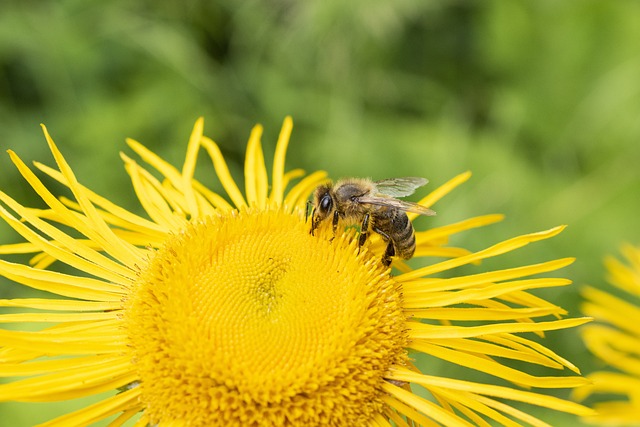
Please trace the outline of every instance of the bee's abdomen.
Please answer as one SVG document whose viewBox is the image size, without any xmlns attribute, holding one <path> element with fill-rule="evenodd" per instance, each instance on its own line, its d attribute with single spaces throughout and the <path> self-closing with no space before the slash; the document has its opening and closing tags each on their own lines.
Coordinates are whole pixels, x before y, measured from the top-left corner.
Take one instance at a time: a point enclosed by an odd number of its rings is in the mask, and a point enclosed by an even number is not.
<svg viewBox="0 0 640 427">
<path fill-rule="evenodd" d="M 403 259 L 410 259 L 414 254 L 416 246 L 414 229 L 411 222 L 408 217 L 404 212 L 396 212 L 396 214 L 392 221 L 392 232 L 390 236 L 394 242 L 396 251 L 396 255 Z"/>
<path fill-rule="evenodd" d="M 385 241 L 391 240 L 394 250 L 391 254 L 404 259 L 410 259 L 414 254 L 416 247 L 415 232 L 412 224 L 405 212 L 396 209 L 386 208 L 381 208 L 374 213 L 373 218 L 373 230 L 382 235 Z"/>
</svg>

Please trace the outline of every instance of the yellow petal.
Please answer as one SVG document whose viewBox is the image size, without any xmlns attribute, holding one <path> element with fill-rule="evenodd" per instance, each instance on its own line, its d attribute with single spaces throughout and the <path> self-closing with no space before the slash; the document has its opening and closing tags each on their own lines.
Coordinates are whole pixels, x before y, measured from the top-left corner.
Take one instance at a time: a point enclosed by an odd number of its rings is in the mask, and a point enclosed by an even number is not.
<svg viewBox="0 0 640 427">
<path fill-rule="evenodd" d="M 120 393 L 77 411 L 70 413 L 35 427 L 61 427 L 87 425 L 97 422 L 119 412 L 130 410 L 134 408 L 142 410 L 142 406 L 139 402 L 140 392 L 138 387 Z"/>
<path fill-rule="evenodd" d="M 218 213 L 224 214 L 229 212 L 233 210 L 233 207 L 221 196 L 205 187 L 204 185 L 195 180 L 193 182 L 194 189 L 198 191 L 198 193 L 214 207 Z"/>
<path fill-rule="evenodd" d="M 126 278 L 132 278 L 132 272 L 128 268 L 121 264 L 113 261 L 109 258 L 80 244 L 76 240 L 52 225 L 42 220 L 4 193 L 0 191 L 0 200 L 36 228 L 69 249 L 68 251 L 63 251 L 46 241 L 35 232 L 17 220 L 4 208 L 0 207 L 0 216 L 19 233 L 30 242 L 41 246 L 42 250 L 61 260 L 74 259 L 76 264 L 86 264 L 73 254 L 79 255 L 94 263 L 94 268 L 99 270 L 108 277 L 112 277 L 114 281 L 118 281 L 113 273 L 117 273 Z M 56 203 L 50 203 L 59 209 L 68 213 L 71 218 L 78 219 L 75 215 L 70 212 L 58 201 L 54 199 Z M 80 225 L 84 221 L 80 220 L 76 223 L 78 230 L 89 236 L 94 233 L 86 233 L 87 225 Z M 129 261 L 140 260 L 139 255 Z"/>
<path fill-rule="evenodd" d="M 213 163 L 217 175 L 223 187 L 237 208 L 239 209 L 247 206 L 246 202 L 230 173 L 228 167 L 220 150 L 215 142 L 207 137 L 202 137 L 201 142 L 202 146 L 206 149 Z"/>
<path fill-rule="evenodd" d="M 469 307 L 457 308 L 437 308 L 427 307 L 429 308 L 404 310 L 406 314 L 412 317 L 429 319 L 469 321 L 492 320 L 513 320 L 536 317 L 546 316 L 556 312 L 555 308 L 540 308 L 500 309 L 476 308 Z"/>
<path fill-rule="evenodd" d="M 113 312 L 109 312 L 107 313 L 24 313 L 0 314 L 0 323 L 26 323 L 28 322 L 37 323 L 41 322 L 46 323 L 78 322 L 79 321 L 96 321 L 108 319 L 112 319 L 117 317 L 117 313 Z"/>
<path fill-rule="evenodd" d="M 473 279 L 470 283 L 458 282 L 454 278 L 451 283 L 446 279 L 432 286 L 412 287 L 405 290 L 405 308 L 412 309 L 446 306 L 466 302 L 502 297 L 521 290 L 538 288 L 562 286 L 571 283 L 565 279 L 532 279 L 518 280 L 488 285 L 475 289 L 464 289 L 452 292 L 444 292 L 438 291 L 441 282 L 446 284 L 441 287 L 447 287 L 450 283 L 454 288 L 462 286 L 474 286 Z M 534 274 L 540 272 L 537 267 L 528 266 L 520 269 L 513 269 L 510 273 L 516 270 L 515 277 L 526 274 Z M 494 276 L 490 273 L 485 277 L 476 279 L 481 283 Z M 502 272 L 494 272 L 496 277 Z M 555 266 L 550 267 L 555 270 Z"/>
<path fill-rule="evenodd" d="M 472 425 L 461 418 L 437 405 L 412 393 L 401 388 L 385 382 L 382 389 L 391 396 L 386 398 L 385 402 L 421 425 L 428 425 L 432 422 L 420 413 L 429 414 L 429 417 L 447 427 L 473 427 Z"/>
<path fill-rule="evenodd" d="M 134 161 L 123 154 L 120 155 L 125 162 L 125 169 L 129 173 L 135 193 L 142 206 L 152 220 L 170 230 L 179 228 L 185 224 L 185 215 L 175 200 L 171 200 L 165 189 L 156 178 L 143 169 Z"/>
<path fill-rule="evenodd" d="M 175 188 L 182 189 L 185 184 L 185 180 L 183 176 L 176 168 L 165 161 L 138 142 L 127 137 L 126 141 L 130 148 L 139 155 L 141 159 L 162 174 Z M 201 139 L 203 123 L 203 118 L 197 120 L 190 137 L 190 144 L 193 144 L 188 149 L 187 159 L 185 161 L 185 165 L 188 171 L 191 162 L 195 162 L 196 150 L 195 146 L 199 134 Z M 127 156 L 121 153 L 122 157 L 128 158 Z"/>
<path fill-rule="evenodd" d="M 103 311 L 120 309 L 122 305 L 121 301 L 104 302 L 96 301 L 83 301 L 60 299 L 48 299 L 29 298 L 25 299 L 0 299 L 0 307 L 18 307 L 39 309 L 48 310 L 71 311 Z"/>
<path fill-rule="evenodd" d="M 89 331 L 85 333 L 76 332 L 72 334 L 65 332 L 48 331 L 30 332 L 0 330 L 0 338 L 5 346 L 29 350 L 35 348 L 44 353 L 60 355 L 87 355 L 99 353 L 117 353 L 122 352 L 125 344 L 123 338 L 118 335 L 118 330 L 112 326 L 100 327 L 97 321 L 92 321 L 94 327 Z"/>
<path fill-rule="evenodd" d="M 638 288 L 638 283 L 640 283 L 640 269 L 635 269 L 622 263 L 622 262 L 612 257 L 607 257 L 605 260 L 605 265 L 609 274 L 608 279 L 610 283 L 632 295 L 640 296 L 640 291 Z"/>
<path fill-rule="evenodd" d="M 455 339 L 450 338 L 446 339 L 433 339 L 428 341 L 433 344 L 462 352 L 474 353 L 472 354 L 492 356 L 522 361 L 558 369 L 563 369 L 562 365 L 543 355 L 537 352 L 529 351 L 518 351 L 502 346 L 476 340 L 466 339 Z"/>
<path fill-rule="evenodd" d="M 133 407 L 132 409 L 124 410 L 121 415 L 120 415 L 107 426 L 109 427 L 119 427 L 135 416 L 141 411 L 142 407 Z"/>
<path fill-rule="evenodd" d="M 418 247 L 422 244 L 426 244 L 433 241 L 442 241 L 452 235 L 463 231 L 488 225 L 500 221 L 504 219 L 504 215 L 498 214 L 490 214 L 492 215 L 487 215 L 470 218 L 459 222 L 434 228 L 429 230 L 416 232 L 416 239 Z"/>
<path fill-rule="evenodd" d="M 102 215 L 107 219 L 112 218 L 113 224 L 145 233 L 166 233 L 168 229 L 158 224 L 136 215 L 117 205 L 105 198 L 100 196 L 83 186 L 80 186 L 91 202 L 100 207 L 112 216 Z M 34 165 L 40 170 L 64 185 L 68 185 L 68 181 L 60 172 L 38 162 L 34 162 Z M 79 205 L 75 205 L 63 197 L 59 199 L 66 205 L 77 206 L 75 209 L 80 210 Z"/>
<path fill-rule="evenodd" d="M 256 125 L 252 130 L 246 150 L 245 163 L 245 189 L 247 200 L 249 206 L 265 206 L 267 194 L 267 184 L 268 180 L 263 153 L 260 141 L 263 130 L 262 126 Z"/>
<path fill-rule="evenodd" d="M 125 241 L 118 239 L 96 210 L 92 203 L 84 193 L 78 183 L 72 170 L 60 152 L 50 136 L 44 124 L 42 127 L 50 149 L 62 173 L 67 179 L 71 190 L 82 208 L 83 213 L 86 215 L 88 227 L 77 229 L 91 239 L 98 242 L 103 246 L 103 250 L 125 265 L 132 266 L 137 262 L 141 262 L 141 254 L 139 250 Z M 49 206 L 56 210 L 63 208 L 62 204 L 58 202 Z"/>
<path fill-rule="evenodd" d="M 491 334 L 531 332 L 538 331 L 548 331 L 569 328 L 581 325 L 592 320 L 591 318 L 577 318 L 573 319 L 566 319 L 546 322 L 528 323 L 504 323 L 476 326 L 445 326 L 431 325 L 415 322 L 408 322 L 411 337 L 416 339 L 449 338 L 476 337 Z"/>
<path fill-rule="evenodd" d="M 453 363 L 498 377 L 520 385 L 543 388 L 569 388 L 578 387 L 587 383 L 588 381 L 581 377 L 536 377 L 503 365 L 488 358 L 480 356 L 476 356 L 469 353 L 445 348 L 432 344 L 432 341 L 415 339 L 410 343 L 410 347 L 416 350 Z"/>
<path fill-rule="evenodd" d="M 582 304 L 582 310 L 585 314 L 596 318 L 600 321 L 609 323 L 622 330 L 627 331 L 632 334 L 640 335 L 636 322 L 629 322 L 630 318 L 640 320 L 640 307 L 634 304 L 628 299 L 622 299 L 611 294 L 588 286 L 583 288 L 582 294 L 589 302 Z"/>
<path fill-rule="evenodd" d="M 290 190 L 285 198 L 284 203 L 285 209 L 292 209 L 297 206 L 304 207 L 304 204 L 307 200 L 308 196 L 312 193 L 315 188 L 325 182 L 327 174 L 323 171 L 317 171 L 305 177 Z"/>
<path fill-rule="evenodd" d="M 640 377 L 640 339 L 636 336 L 627 334 L 613 328 L 599 325 L 591 325 L 588 327 L 584 328 L 582 332 L 584 341 L 591 352 L 608 364 L 630 374 Z"/>
<path fill-rule="evenodd" d="M 0 259 L 0 275 L 16 282 L 33 288 L 50 292 L 60 295 L 74 298 L 98 301 L 120 301 L 126 290 L 123 286 L 91 278 L 74 276 L 56 272 L 37 269 L 22 264 L 10 263 Z M 92 267 L 89 271 L 95 273 Z"/>
<path fill-rule="evenodd" d="M 517 249 L 527 245 L 530 243 L 552 237 L 560 233 L 566 227 L 560 226 L 546 231 L 528 234 L 516 237 L 499 243 L 488 248 L 469 255 L 449 260 L 430 266 L 414 270 L 413 272 L 403 274 L 399 280 L 406 281 L 430 275 L 484 259 L 500 255 Z"/>
<path fill-rule="evenodd" d="M 550 425 L 540 420 L 529 414 L 522 411 L 518 410 L 511 406 L 495 400 L 479 395 L 473 395 L 478 402 L 483 404 L 489 407 L 494 408 L 505 413 L 510 415 L 517 419 L 521 420 L 530 425 L 536 427 L 551 427 Z M 517 427 L 521 424 L 516 423 Z"/>
<path fill-rule="evenodd" d="M 196 165 L 197 154 L 200 146 L 200 142 L 203 133 L 204 119 L 200 117 L 195 124 L 189 139 L 185 161 L 183 165 L 180 183 L 172 181 L 172 184 L 181 191 L 184 195 L 188 212 L 192 218 L 200 217 L 200 210 L 192 184 L 194 174 Z"/>
<path fill-rule="evenodd" d="M 521 427 L 519 424 L 511 420 L 492 408 L 485 404 L 488 400 L 482 400 L 481 397 L 474 394 L 458 391 L 452 392 L 446 389 L 433 387 L 427 388 L 432 394 L 436 395 L 445 400 L 451 405 L 471 418 L 476 426 L 485 426 L 489 427 L 492 426 L 474 413 L 477 412 L 483 414 L 501 425 L 513 427 Z"/>
<path fill-rule="evenodd" d="M 439 200 L 450 192 L 458 186 L 467 181 L 471 176 L 471 172 L 468 171 L 458 175 L 439 187 L 424 198 L 419 201 L 418 203 L 426 207 L 431 207 Z M 407 215 L 412 222 L 418 215 L 414 213 L 408 213 Z"/>
<path fill-rule="evenodd" d="M 92 356 L 49 360 L 42 360 L 26 363 L 0 363 L 0 376 L 4 377 L 21 376 L 30 376 L 65 371 L 81 366 L 89 368 L 111 363 L 116 360 L 124 360 L 123 356 L 117 355 L 90 355 Z"/>
<path fill-rule="evenodd" d="M 392 378 L 401 381 L 406 381 L 422 385 L 426 387 L 435 386 L 454 390 L 463 391 L 495 397 L 523 402 L 564 412 L 580 415 L 588 415 L 593 414 L 592 410 L 574 402 L 568 401 L 555 397 L 527 391 L 518 390 L 511 387 L 506 387 L 433 376 L 426 375 L 410 371 L 405 368 L 399 368 L 393 372 Z"/>
<path fill-rule="evenodd" d="M 580 371 L 576 366 L 566 359 L 561 357 L 548 348 L 539 343 L 514 334 L 501 334 L 497 335 L 486 336 L 482 339 L 521 350 L 519 351 L 527 351 L 526 348 L 535 353 L 541 354 L 580 375 Z"/>
<path fill-rule="evenodd" d="M 272 179 L 272 191 L 269 198 L 271 202 L 276 205 L 281 206 L 283 202 L 284 194 L 284 184 L 283 180 L 285 167 L 285 161 L 286 153 L 293 126 L 293 122 L 291 117 L 287 116 L 284 121 L 281 130 L 276 147 L 273 164 Z"/>
</svg>

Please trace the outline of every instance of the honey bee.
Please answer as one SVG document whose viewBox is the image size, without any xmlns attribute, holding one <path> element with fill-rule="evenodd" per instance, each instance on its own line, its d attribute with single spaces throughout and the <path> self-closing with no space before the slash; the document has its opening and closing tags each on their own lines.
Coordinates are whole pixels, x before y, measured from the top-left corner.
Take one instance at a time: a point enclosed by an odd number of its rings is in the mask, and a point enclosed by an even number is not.
<svg viewBox="0 0 640 427">
<path fill-rule="evenodd" d="M 424 185 L 429 181 L 418 177 L 405 177 L 374 181 L 367 179 L 350 178 L 340 180 L 334 184 L 330 183 L 319 186 L 315 189 L 310 232 L 312 236 L 322 221 L 331 217 L 334 235 L 340 220 L 360 224 L 359 247 L 364 244 L 371 230 L 379 234 L 387 245 L 382 261 L 385 266 L 390 266 L 392 257 L 397 256 L 403 259 L 410 259 L 415 251 L 415 231 L 405 212 L 416 213 L 422 215 L 435 215 L 434 211 L 416 203 L 399 200 L 395 197 L 405 197 L 414 193 L 415 189 Z"/>
</svg>

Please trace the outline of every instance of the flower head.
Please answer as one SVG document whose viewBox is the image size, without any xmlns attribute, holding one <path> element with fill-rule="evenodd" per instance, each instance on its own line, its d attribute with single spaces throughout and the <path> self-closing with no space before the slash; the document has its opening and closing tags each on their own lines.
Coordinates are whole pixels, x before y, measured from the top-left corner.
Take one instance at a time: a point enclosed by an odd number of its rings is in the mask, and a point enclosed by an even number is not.
<svg viewBox="0 0 640 427">
<path fill-rule="evenodd" d="M 599 323 L 582 328 L 583 339 L 590 351 L 609 369 L 593 373 L 588 376 L 593 383 L 575 390 L 574 395 L 578 400 L 583 400 L 592 395 L 602 394 L 610 395 L 594 405 L 598 415 L 587 418 L 589 422 L 622 425 L 640 425 L 640 248 L 627 245 L 622 249 L 627 265 L 612 257 L 607 258 L 606 265 L 609 275 L 608 281 L 619 291 L 617 295 L 587 286 L 582 293 L 585 299 L 582 309 L 584 313 L 595 318 Z"/>
<path fill-rule="evenodd" d="M 238 188 L 215 142 L 202 135 L 203 121 L 198 120 L 190 138 L 183 167 L 179 171 L 136 142 L 127 141 L 135 153 L 156 171 L 155 175 L 124 154 L 122 158 L 147 219 L 133 214 L 81 185 L 45 129 L 45 135 L 58 166 L 56 170 L 36 162 L 36 168 L 69 188 L 75 200 L 55 197 L 16 153 L 9 154 L 22 175 L 49 207 L 45 209 L 26 208 L 4 193 L 0 193 L 0 216 L 24 238 L 26 243 L 0 246 L 0 254 L 32 253 L 31 266 L 0 260 L 0 273 L 14 282 L 51 293 L 53 298 L 0 300 L 0 305 L 25 311 L 0 315 L 1 323 L 45 322 L 51 325 L 40 330 L 0 330 L 0 376 L 23 377 L 0 386 L 0 399 L 31 402 L 65 400 L 111 391 L 112 395 L 90 406 L 58 418 L 42 425 L 84 425 L 111 417 L 113 427 L 133 418 L 136 426 L 287 425 L 453 426 L 488 425 L 490 420 L 505 425 L 547 425 L 502 401 L 519 401 L 584 416 L 591 412 L 583 406 L 519 387 L 548 389 L 577 387 L 586 383 L 579 375 L 535 377 L 503 361 L 515 361 L 579 373 L 576 367 L 524 333 L 536 334 L 583 324 L 586 319 L 562 319 L 565 310 L 530 293 L 531 289 L 568 285 L 566 278 L 531 277 L 569 265 L 573 259 L 561 259 L 495 271 L 458 275 L 451 271 L 556 235 L 563 227 L 513 238 L 476 252 L 447 245 L 452 234 L 500 221 L 501 215 L 487 215 L 416 233 L 416 258 L 437 257 L 446 259 L 415 269 L 395 259 L 396 275 L 380 261 L 386 245 L 375 232 L 361 248 L 353 228 L 333 234 L 331 227 L 321 227 L 311 236 L 304 209 L 312 190 L 327 180 L 324 172 L 285 171 L 285 155 L 292 124 L 287 117 L 280 135 L 269 180 L 260 141 L 261 127 L 254 128 L 248 143 L 244 174 L 244 193 Z M 517 384 L 516 388 L 442 377 L 413 364 L 413 354 L 424 354 Z M 199 150 L 207 152 L 227 197 L 217 194 L 193 178 Z M 470 177 L 466 172 L 427 195 L 420 203 L 427 208 Z M 66 264 L 79 274 L 48 269 L 55 261 Z"/>
</svg>

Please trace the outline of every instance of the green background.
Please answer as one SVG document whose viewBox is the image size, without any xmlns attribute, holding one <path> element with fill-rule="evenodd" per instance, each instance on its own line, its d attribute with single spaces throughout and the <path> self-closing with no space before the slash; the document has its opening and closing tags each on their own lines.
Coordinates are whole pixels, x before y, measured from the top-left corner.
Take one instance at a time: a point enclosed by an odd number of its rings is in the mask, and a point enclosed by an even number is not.
<svg viewBox="0 0 640 427">
<path fill-rule="evenodd" d="M 446 224 L 480 214 L 506 213 L 505 222 L 457 236 L 453 243 L 476 250 L 513 236 L 568 223 L 569 227 L 560 236 L 488 262 L 474 270 L 522 265 L 573 255 L 579 260 L 560 274 L 574 280 L 575 286 L 537 292 L 579 316 L 579 289 L 582 284 L 604 285 L 603 256 L 617 253 L 621 242 L 640 243 L 640 230 L 637 219 L 640 208 L 640 2 L 636 0 L 442 1 L 255 1 L 184 2 L 51 0 L 2 2 L 0 6 L 0 150 L 13 149 L 25 160 L 54 164 L 38 125 L 44 122 L 84 185 L 139 213 L 118 153 L 121 149 L 132 155 L 123 138 L 135 138 L 175 165 L 181 166 L 189 133 L 197 116 L 205 116 L 205 133 L 219 143 L 236 177 L 241 181 L 244 147 L 253 124 L 264 124 L 264 149 L 269 160 L 284 116 L 292 115 L 295 125 L 287 162 L 288 168 L 325 169 L 333 176 L 368 176 L 376 179 L 412 175 L 430 178 L 429 188 L 419 190 L 420 196 L 463 171 L 473 170 L 473 179 L 435 206 L 439 216 L 418 222 L 418 228 Z M 63 404 L 32 405 L 0 403 L 0 425 L 27 426 L 66 410 Z M 603 367 L 585 351 L 576 330 L 549 333 L 545 343 L 587 372 Z M 25 205 L 42 206 L 4 154 L 0 158 L 0 188 Z M 469 378 L 468 372 L 423 360 L 423 371 Z M 574 418 L 528 407 L 553 425 L 576 424 Z M 0 298 L 20 296 L 23 290 L 0 280 Z M 203 168 L 197 176 L 216 190 L 220 188 L 210 170 Z M 1 242 L 19 241 L 4 223 L 0 226 Z M 528 370 L 539 375 L 552 375 L 556 372 Z"/>
</svg>

